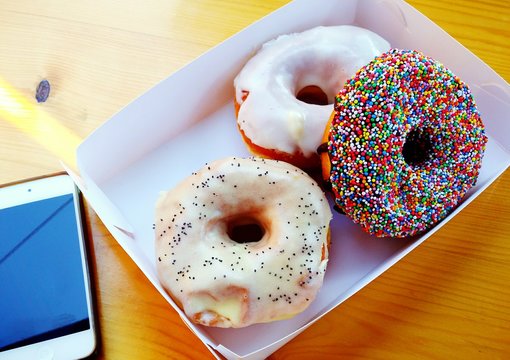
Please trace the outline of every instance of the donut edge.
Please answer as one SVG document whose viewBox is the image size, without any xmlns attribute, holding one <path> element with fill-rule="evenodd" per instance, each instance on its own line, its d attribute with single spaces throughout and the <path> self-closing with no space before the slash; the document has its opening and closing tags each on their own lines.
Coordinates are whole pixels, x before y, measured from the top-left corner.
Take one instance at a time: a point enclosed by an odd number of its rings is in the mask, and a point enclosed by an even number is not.
<svg viewBox="0 0 510 360">
<path fill-rule="evenodd" d="M 314 153 L 311 156 L 307 157 L 301 152 L 290 153 L 284 152 L 274 149 L 268 149 L 255 144 L 246 134 L 241 128 L 238 121 L 238 115 L 242 104 L 239 104 L 235 98 L 234 100 L 234 104 L 237 127 L 244 143 L 251 154 L 259 157 L 287 162 L 305 171 L 312 171 L 320 168 L 320 157 Z M 247 93 L 243 99 L 244 101 L 248 97 L 249 93 Z"/>
</svg>

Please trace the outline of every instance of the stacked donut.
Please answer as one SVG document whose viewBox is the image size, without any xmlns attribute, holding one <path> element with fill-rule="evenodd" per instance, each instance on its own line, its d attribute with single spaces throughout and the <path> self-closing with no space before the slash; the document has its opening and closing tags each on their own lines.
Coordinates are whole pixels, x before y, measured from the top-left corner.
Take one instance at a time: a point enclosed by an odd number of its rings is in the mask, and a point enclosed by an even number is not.
<svg viewBox="0 0 510 360">
<path fill-rule="evenodd" d="M 310 169 L 320 165 L 316 150 L 321 140 L 325 125 L 333 108 L 335 96 L 345 81 L 354 75 L 358 69 L 374 58 L 390 48 L 390 44 L 378 35 L 366 29 L 354 26 L 345 26 L 318 27 L 299 33 L 283 35 L 264 44 L 257 54 L 249 60 L 234 81 L 236 111 L 239 129 L 248 147 L 254 155 L 286 161 L 302 168 Z"/>
<path fill-rule="evenodd" d="M 471 187 L 476 183 L 487 139 L 480 116 L 467 85 L 438 62 L 418 52 L 394 49 L 376 58 L 364 67 L 349 81 L 337 96 L 335 108 L 324 136 L 328 151 L 323 157 L 324 178 L 331 182 L 337 206 L 363 227 L 368 233 L 378 236 L 404 237 L 420 233 L 430 228 L 453 210 Z"/>
<path fill-rule="evenodd" d="M 481 119 L 467 85 L 438 62 L 416 51 L 392 49 L 387 41 L 368 30 L 352 26 L 316 27 L 300 33 L 281 36 L 264 44 L 257 54 L 248 61 L 235 80 L 235 103 L 237 123 L 242 138 L 255 157 L 247 159 L 226 158 L 207 165 L 161 196 L 156 207 L 156 250 L 158 274 L 165 289 L 192 321 L 208 326 L 239 327 L 291 317 L 305 310 L 316 296 L 322 284 L 328 261 L 331 212 L 323 190 L 309 174 L 322 168 L 323 180 L 331 185 L 336 209 L 348 216 L 370 234 L 380 237 L 406 237 L 421 233 L 431 228 L 452 211 L 476 182 L 487 139 Z"/>
</svg>

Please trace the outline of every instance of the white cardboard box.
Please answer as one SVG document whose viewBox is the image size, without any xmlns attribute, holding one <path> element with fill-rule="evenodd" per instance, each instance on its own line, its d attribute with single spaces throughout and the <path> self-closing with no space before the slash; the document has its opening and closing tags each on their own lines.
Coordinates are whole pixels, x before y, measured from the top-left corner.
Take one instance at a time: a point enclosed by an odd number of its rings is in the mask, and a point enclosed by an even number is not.
<svg viewBox="0 0 510 360">
<path fill-rule="evenodd" d="M 421 243 L 477 196 L 510 165 L 510 90 L 508 84 L 485 64 L 428 19 L 401 0 L 296 0 L 257 22 L 209 51 L 172 75 L 132 102 L 94 132 L 77 149 L 77 159 L 80 176 L 72 174 L 86 198 L 115 238 L 196 335 L 205 343 L 215 356 L 219 353 L 228 358 L 264 358 L 292 339 L 318 319 L 366 285 Z M 376 239 L 362 232 L 359 227 L 345 217 L 335 216 L 331 224 L 332 242 L 329 264 L 323 287 L 317 298 L 305 312 L 291 319 L 239 329 L 220 329 L 203 327 L 191 323 L 163 290 L 156 276 L 153 227 L 154 205 L 159 192 L 170 188 L 207 162 L 231 155 L 249 156 L 237 131 L 233 103 L 233 79 L 250 55 L 264 42 L 280 34 L 300 31 L 319 25 L 333 25 L 353 24 L 373 30 L 388 40 L 393 47 L 416 49 L 442 62 L 470 86 L 484 121 L 489 140 L 477 185 L 468 193 L 463 202 L 447 219 L 423 236 L 406 239 Z"/>
</svg>

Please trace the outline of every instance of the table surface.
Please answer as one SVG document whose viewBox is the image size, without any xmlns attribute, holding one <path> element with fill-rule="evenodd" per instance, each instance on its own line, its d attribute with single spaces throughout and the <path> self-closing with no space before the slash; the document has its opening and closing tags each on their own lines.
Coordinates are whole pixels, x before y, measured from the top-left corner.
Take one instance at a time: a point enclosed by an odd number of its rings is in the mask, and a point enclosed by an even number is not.
<svg viewBox="0 0 510 360">
<path fill-rule="evenodd" d="M 6 104 L 0 104 L 0 183 L 60 171 L 59 158 L 72 163 L 78 143 L 127 103 L 205 51 L 287 2 L 283 0 L 241 2 L 233 0 L 167 1 L 125 1 L 1 0 L 0 8 L 0 90 L 9 90 L 27 103 L 34 115 L 45 117 L 39 124 L 23 118 L 16 119 L 2 111 Z M 508 170 L 463 211 L 404 259 L 271 356 L 271 359 L 324 357 L 384 359 L 393 358 L 452 358 L 481 359 L 504 358 L 510 351 L 510 172 Z M 112 359 L 213 358 L 205 346 L 194 336 L 107 231 L 90 207 L 87 212 L 92 236 L 91 240 L 93 279 L 96 289 L 100 336 L 99 358 Z M 510 77 L 510 3 L 493 0 L 478 1 L 460 0 L 435 1 L 410 0 L 409 3 L 425 14 L 478 56 L 508 81 Z M 51 91 L 47 102 L 37 103 L 34 98 L 35 89 L 43 78 L 51 82 Z"/>
</svg>

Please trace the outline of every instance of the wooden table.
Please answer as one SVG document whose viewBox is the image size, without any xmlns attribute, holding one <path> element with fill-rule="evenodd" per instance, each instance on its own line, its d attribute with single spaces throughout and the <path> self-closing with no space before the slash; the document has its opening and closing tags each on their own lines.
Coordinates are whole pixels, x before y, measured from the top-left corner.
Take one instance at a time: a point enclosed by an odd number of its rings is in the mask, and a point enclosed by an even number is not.
<svg viewBox="0 0 510 360">
<path fill-rule="evenodd" d="M 192 1 L 68 1 L 58 0 L 36 1 L 2 1 L 0 7 L 0 90 L 8 88 L 27 103 L 36 115 L 55 119 L 58 133 L 49 133 L 43 122 L 35 123 L 29 117 L 14 119 L 1 110 L 7 104 L 0 104 L 0 183 L 61 170 L 58 158 L 72 162 L 75 146 L 125 104 L 205 51 L 275 9 L 285 4 L 286 0 L 256 1 L 214 0 Z M 506 172 L 469 206 L 417 249 L 377 279 L 274 354 L 271 359 L 342 358 L 392 359 L 397 358 L 480 359 L 509 358 L 510 348 L 510 170 Z M 93 266 L 100 326 L 100 358 L 115 359 L 210 358 L 211 354 L 181 321 L 89 209 Z M 510 6 L 506 1 L 490 0 L 483 1 L 455 0 L 440 1 L 410 0 L 411 4 L 428 16 L 492 67 L 508 81 L 510 77 Z M 35 87 L 45 77 L 52 85 L 48 101 L 38 104 L 34 99 Z"/>
</svg>

